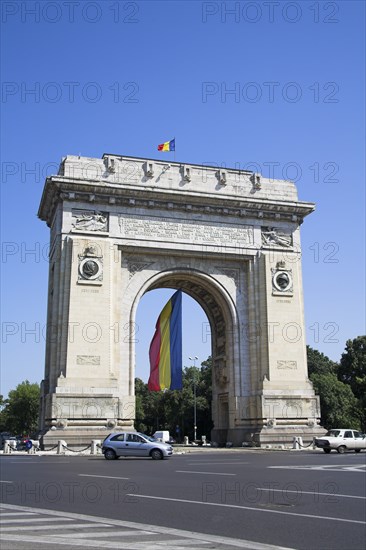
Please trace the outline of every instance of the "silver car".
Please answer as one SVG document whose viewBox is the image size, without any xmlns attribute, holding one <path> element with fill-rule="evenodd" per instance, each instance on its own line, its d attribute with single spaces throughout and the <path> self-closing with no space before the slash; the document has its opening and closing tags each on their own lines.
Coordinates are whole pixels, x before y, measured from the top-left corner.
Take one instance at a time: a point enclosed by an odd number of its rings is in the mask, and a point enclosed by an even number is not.
<svg viewBox="0 0 366 550">
<path fill-rule="evenodd" d="M 173 449 L 171 445 L 160 442 L 153 438 L 144 434 L 136 432 L 122 432 L 118 433 L 112 433 L 103 441 L 102 452 L 106 460 L 113 460 L 118 458 L 121 456 L 127 457 L 131 456 L 136 457 L 150 457 L 155 460 L 163 459 L 172 455 L 173 453 Z"/>
</svg>

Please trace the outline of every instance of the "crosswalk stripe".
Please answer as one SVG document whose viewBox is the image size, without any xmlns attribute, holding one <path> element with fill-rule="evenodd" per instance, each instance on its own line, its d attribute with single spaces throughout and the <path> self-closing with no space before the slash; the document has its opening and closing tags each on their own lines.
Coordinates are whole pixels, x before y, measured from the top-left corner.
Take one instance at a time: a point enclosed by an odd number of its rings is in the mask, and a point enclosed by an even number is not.
<svg viewBox="0 0 366 550">
<path fill-rule="evenodd" d="M 29 531 L 40 531 L 44 530 L 45 531 L 50 530 L 50 525 L 35 525 L 33 526 L 10 526 L 12 527 L 2 526 L 1 529 L 2 533 L 6 532 Z M 101 528 L 101 523 L 76 523 L 74 524 L 68 524 L 67 527 L 63 525 L 63 529 L 76 529 L 91 528 Z M 112 527 L 111 525 L 103 524 L 103 527 Z M 94 533 L 93 536 L 94 538 Z"/>
<path fill-rule="evenodd" d="M 155 535 L 157 534 L 151 531 L 137 530 L 132 530 L 118 531 L 115 530 L 111 531 L 104 531 L 92 534 L 88 533 L 71 533 L 67 535 L 73 538 L 79 538 L 81 539 L 90 537 L 94 538 L 115 537 L 113 536 L 119 537 L 123 536 L 150 535 Z M 51 535 L 55 537 L 55 538 L 60 536 L 65 537 L 66 535 L 63 531 L 62 535 Z M 98 525 L 100 529 L 100 524 L 98 524 Z M 74 527 L 72 524 L 70 527 Z"/>
<path fill-rule="evenodd" d="M 24 516 L 28 516 L 33 515 L 31 516 L 38 515 L 38 514 L 31 512 L 0 512 L 0 518 L 7 517 Z"/>
<path fill-rule="evenodd" d="M 180 547 L 177 542 L 174 550 L 191 550 L 192 546 L 198 549 L 202 547 L 207 549 L 205 545 L 208 541 L 213 549 L 221 545 L 228 547 L 250 550 L 291 550 L 290 548 L 241 539 L 182 530 L 171 527 L 139 523 L 131 521 L 114 519 L 62 511 L 7 504 L 2 504 L 3 509 L 28 512 L 35 512 L 40 515 L 44 515 L 56 517 L 58 521 L 66 517 L 75 521 L 84 522 L 80 524 L 75 523 L 63 525 L 63 536 L 66 530 L 70 533 L 72 529 L 94 527 L 100 530 L 106 527 L 110 527 L 122 529 L 145 530 L 151 531 L 154 536 L 149 541 L 132 543 L 129 539 L 124 539 L 125 547 L 128 543 L 128 550 L 149 550 L 158 543 L 156 536 L 160 536 L 159 544 L 167 547 L 166 541 L 169 536 L 181 541 Z M 71 540 L 71 537 L 62 536 L 56 537 L 48 534 L 37 536 L 36 542 L 41 544 L 77 546 L 87 548 L 100 548 L 101 540 L 79 539 Z M 48 525 L 35 525 L 31 527 L 24 527 L 25 532 L 20 535 L 13 532 L 22 530 L 20 526 L 6 527 L 6 532 L 2 531 L 2 541 L 17 541 L 25 543 L 29 542 L 32 531 L 51 529 Z M 116 542 L 109 540 L 108 547 L 120 550 L 122 546 L 120 541 Z"/>
<path fill-rule="evenodd" d="M 7 525 L 8 524 L 13 524 L 18 523 L 22 524 L 27 523 L 41 522 L 48 523 L 54 523 L 54 518 L 46 517 L 39 517 L 33 518 L 35 517 L 31 518 L 24 518 L 10 519 L 6 520 Z M 72 518 L 63 517 L 59 517 L 56 521 L 72 521 Z"/>
<path fill-rule="evenodd" d="M 168 547 L 173 546 L 182 550 L 193 546 L 198 549 L 201 545 L 204 546 L 211 543 L 209 541 L 184 539 L 172 539 L 174 540 L 167 539 L 158 543 L 154 541 L 139 542 L 135 543 L 128 541 L 128 550 L 142 550 L 151 549 L 152 545 L 160 547 Z M 70 541 L 70 538 L 62 537 L 42 536 L 37 539 L 37 543 L 55 544 L 63 545 L 67 544 L 70 545 L 88 548 L 100 548 L 100 541 L 96 541 L 91 539 L 85 539 L 83 540 L 77 539 Z M 24 542 L 25 538 L 19 535 L 6 535 L 6 534 L 2 536 L 2 540 L 15 541 L 13 542 L 20 541 Z M 121 541 L 112 541 L 108 540 L 108 549 L 121 549 Z"/>
</svg>

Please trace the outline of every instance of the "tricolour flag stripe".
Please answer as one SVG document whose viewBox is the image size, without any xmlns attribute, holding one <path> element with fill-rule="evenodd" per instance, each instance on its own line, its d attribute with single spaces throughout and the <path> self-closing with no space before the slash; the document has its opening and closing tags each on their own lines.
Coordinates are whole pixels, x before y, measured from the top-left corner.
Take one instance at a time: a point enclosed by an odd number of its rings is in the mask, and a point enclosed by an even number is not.
<svg viewBox="0 0 366 550">
<path fill-rule="evenodd" d="M 168 152 L 171 151 L 175 151 L 175 137 L 174 139 L 163 143 L 164 144 L 159 144 L 157 148 L 158 148 L 158 151 Z"/>
<path fill-rule="evenodd" d="M 148 386 L 151 391 L 157 391 L 167 389 L 181 389 L 182 385 L 182 311 L 181 307 L 182 301 L 181 291 L 177 291 L 167 303 L 163 309 L 157 321 L 155 333 L 150 345 L 149 358 L 150 356 L 150 375 Z"/>
</svg>

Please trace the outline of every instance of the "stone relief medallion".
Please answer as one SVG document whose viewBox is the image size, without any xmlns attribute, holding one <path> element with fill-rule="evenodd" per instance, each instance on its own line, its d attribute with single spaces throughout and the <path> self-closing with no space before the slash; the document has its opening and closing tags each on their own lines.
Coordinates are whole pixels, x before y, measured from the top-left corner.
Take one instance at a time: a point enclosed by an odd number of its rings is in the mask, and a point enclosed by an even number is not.
<svg viewBox="0 0 366 550">
<path fill-rule="evenodd" d="M 102 265 L 99 259 L 92 258 L 86 258 L 80 262 L 79 267 L 79 272 L 80 276 L 84 279 L 93 281 L 97 279 L 101 281 L 102 271 Z"/>
<path fill-rule="evenodd" d="M 84 253 L 79 255 L 78 278 L 78 282 L 101 282 L 103 279 L 103 260 L 102 256 L 97 256 L 96 248 L 93 246 L 89 246 L 85 248 Z"/>
<path fill-rule="evenodd" d="M 292 270 L 274 269 L 272 267 L 272 293 L 288 293 L 293 293 L 293 285 Z"/>
</svg>

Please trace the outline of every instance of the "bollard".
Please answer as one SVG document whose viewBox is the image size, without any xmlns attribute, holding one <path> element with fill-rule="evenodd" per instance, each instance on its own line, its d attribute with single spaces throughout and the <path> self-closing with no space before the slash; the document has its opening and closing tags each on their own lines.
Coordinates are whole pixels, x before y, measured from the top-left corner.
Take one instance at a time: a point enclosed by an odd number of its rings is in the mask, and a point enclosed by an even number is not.
<svg viewBox="0 0 366 550">
<path fill-rule="evenodd" d="M 67 443 L 63 440 L 58 440 L 57 453 L 58 454 L 60 454 L 64 452 L 63 447 L 66 447 L 67 445 Z"/>
<path fill-rule="evenodd" d="M 17 441 L 15 440 L 9 440 L 8 442 L 9 444 L 10 452 L 18 450 L 17 449 Z"/>
<path fill-rule="evenodd" d="M 33 445 L 34 452 L 35 454 L 35 452 L 40 450 L 40 441 L 38 440 L 31 440 Z"/>
<path fill-rule="evenodd" d="M 189 444 L 189 440 L 188 436 L 184 436 L 184 440 L 183 444 L 186 445 L 188 445 Z"/>
<path fill-rule="evenodd" d="M 299 450 L 300 449 L 301 449 L 302 446 L 303 448 L 303 442 L 302 437 L 298 437 Z"/>
<path fill-rule="evenodd" d="M 10 454 L 10 442 L 9 440 L 5 440 L 4 443 L 4 454 Z"/>
<path fill-rule="evenodd" d="M 92 440 L 91 443 L 91 455 L 95 455 L 99 453 L 101 451 L 98 447 L 98 444 L 100 447 L 101 443 L 101 440 Z"/>
</svg>

